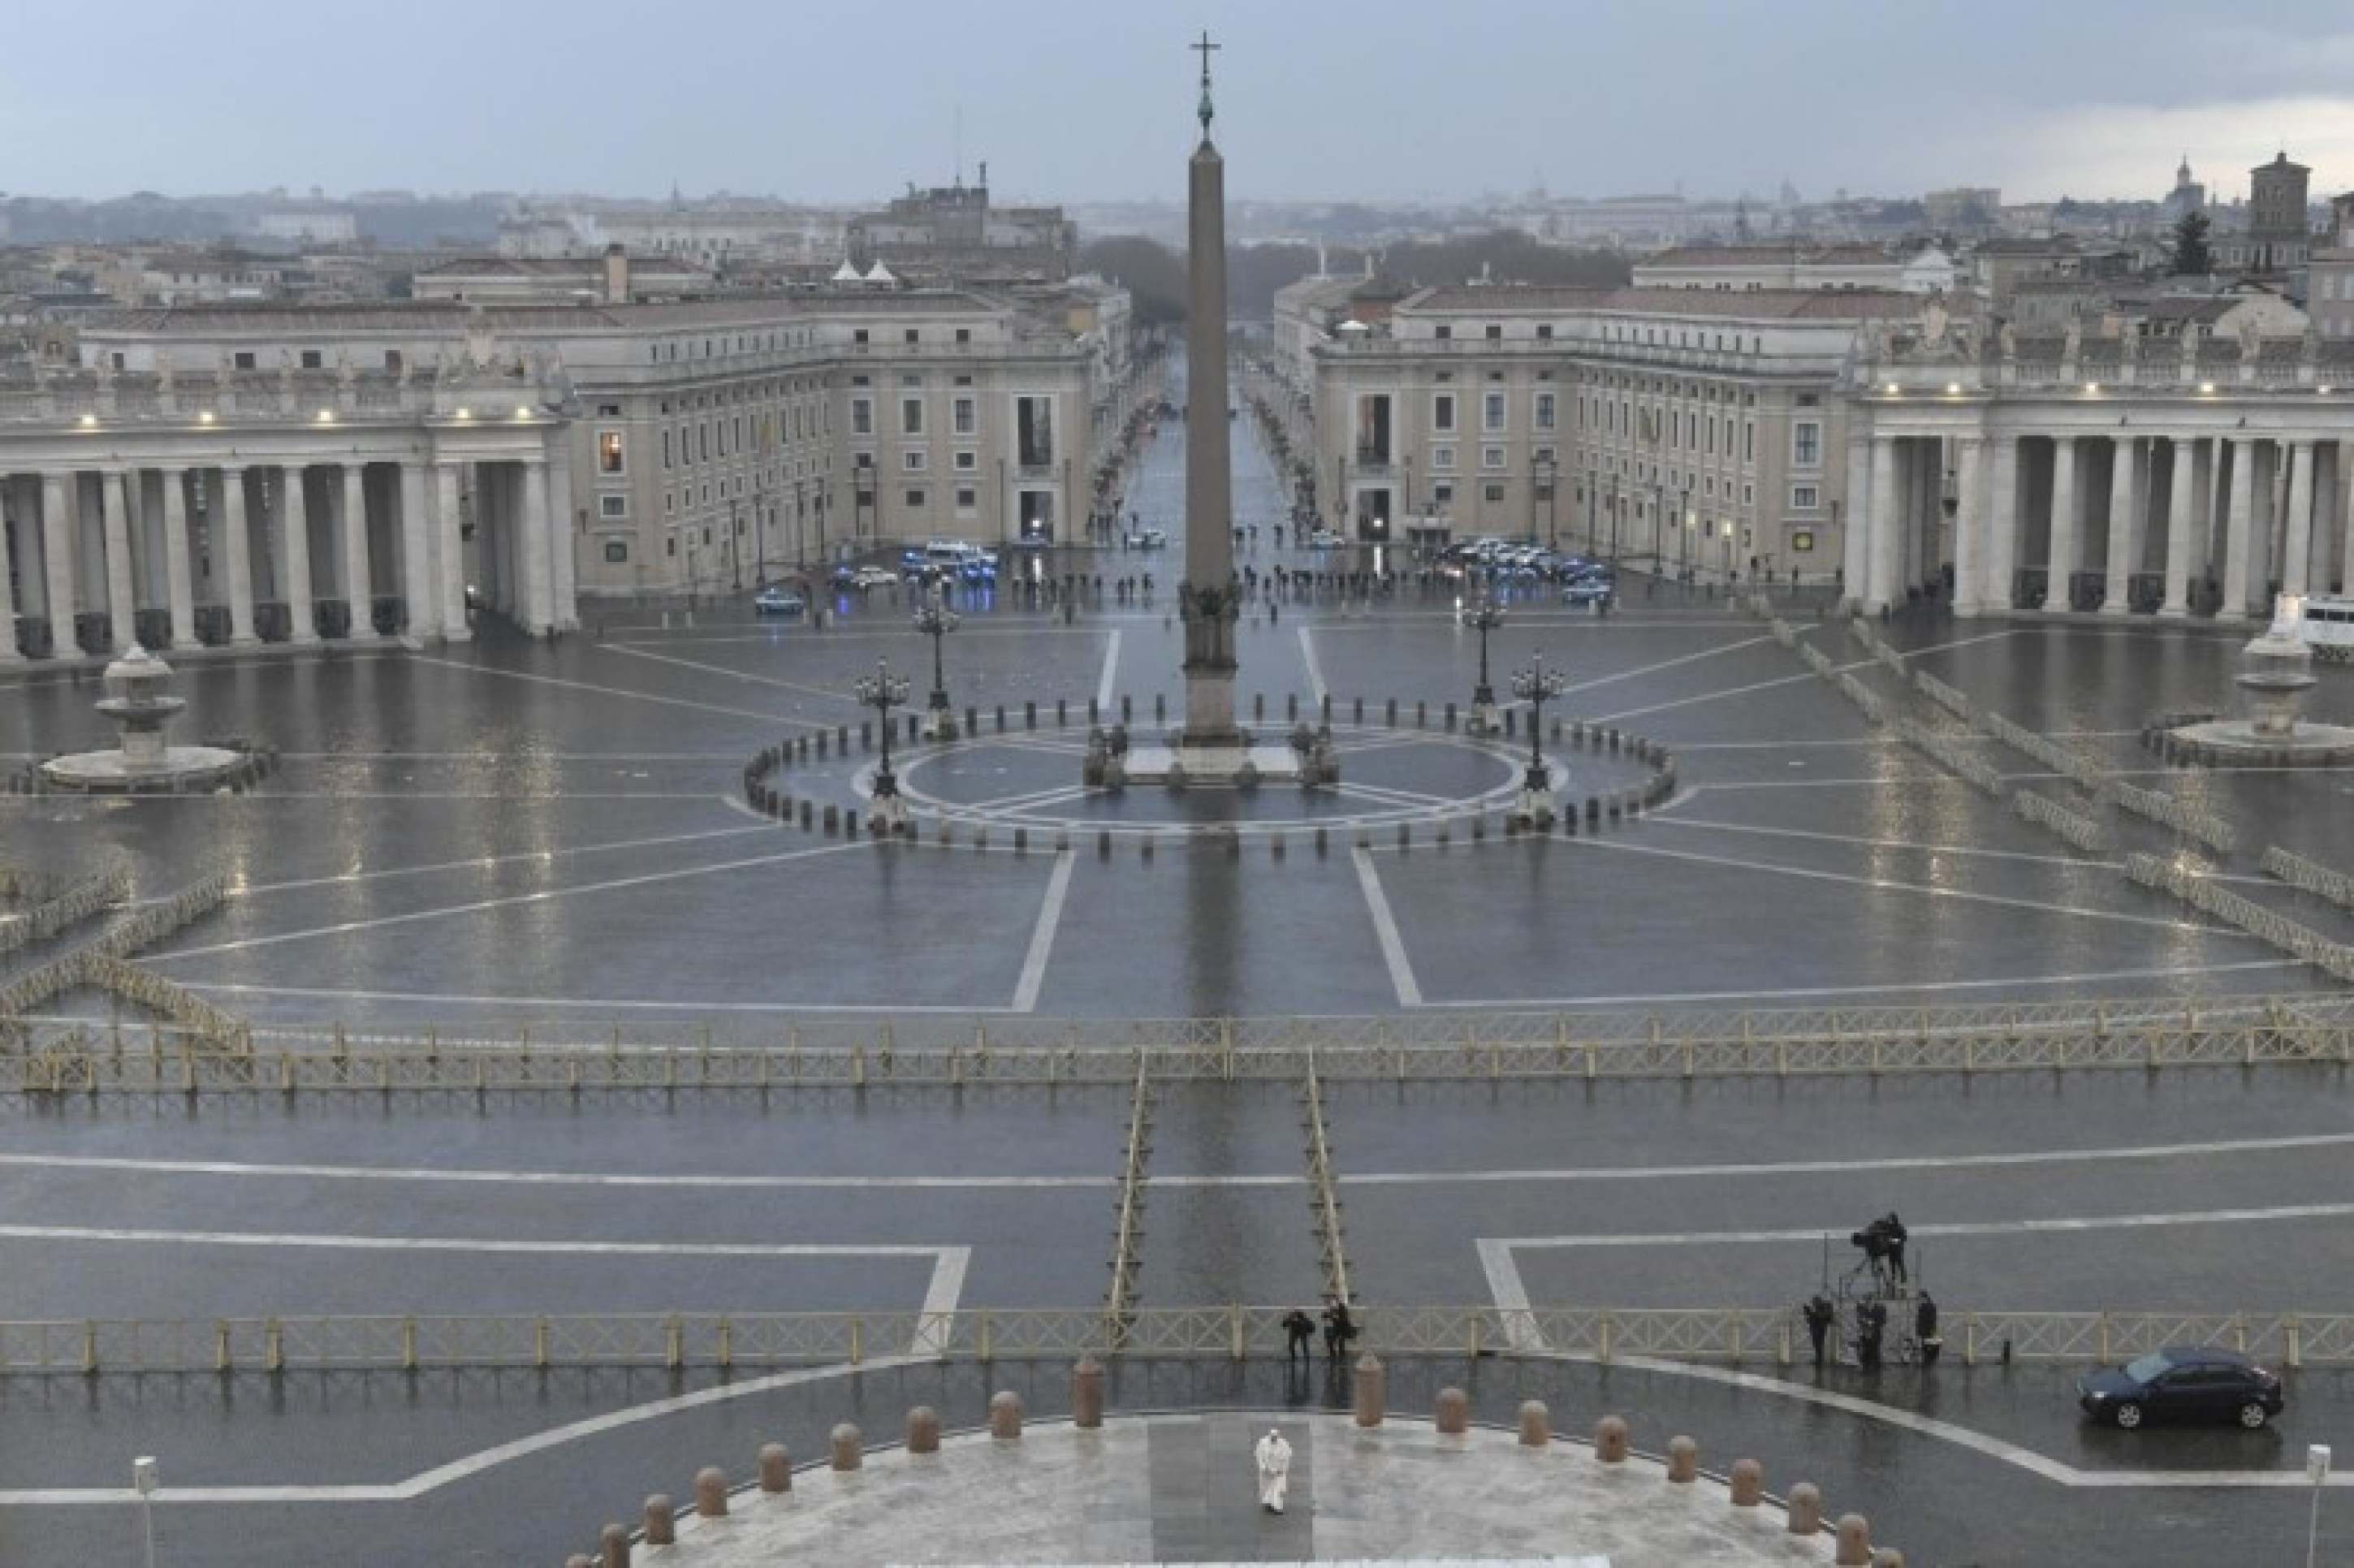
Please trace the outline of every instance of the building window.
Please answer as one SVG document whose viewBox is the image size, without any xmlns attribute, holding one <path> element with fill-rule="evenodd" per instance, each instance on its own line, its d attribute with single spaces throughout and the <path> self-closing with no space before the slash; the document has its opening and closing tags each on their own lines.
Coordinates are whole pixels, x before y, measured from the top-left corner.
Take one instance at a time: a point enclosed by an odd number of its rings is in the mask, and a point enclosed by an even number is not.
<svg viewBox="0 0 2354 1568">
<path fill-rule="evenodd" d="M 1493 470 L 1505 468 L 1505 449 L 1500 446 L 1485 446 L 1481 451 L 1481 462 L 1483 468 Z"/>
<path fill-rule="evenodd" d="M 911 472 L 923 471 L 927 466 L 927 453 L 921 449 L 905 450 L 903 454 L 903 466 L 906 471 Z"/>
<path fill-rule="evenodd" d="M 903 342 L 910 345 L 917 344 L 919 341 L 919 329 L 911 327 L 905 329 Z"/>
<path fill-rule="evenodd" d="M 599 471 L 607 474 L 620 474 L 626 471 L 622 433 L 616 430 L 601 430 L 598 437 L 598 451 Z"/>
<path fill-rule="evenodd" d="M 662 431 L 662 464 L 666 471 L 673 467 L 673 432 L 666 429 Z"/>
<path fill-rule="evenodd" d="M 976 400 L 970 397 L 958 397 L 953 401 L 953 432 L 959 436 L 970 436 L 974 433 L 976 423 Z"/>
<path fill-rule="evenodd" d="M 922 509 L 927 503 L 927 497 L 925 490 L 918 488 L 908 488 L 904 492 L 905 504 L 908 509 Z"/>
<path fill-rule="evenodd" d="M 1451 340 L 1451 324 L 1440 323 L 1435 327 L 1435 336 L 1437 340 L 1444 341 Z"/>
<path fill-rule="evenodd" d="M 1051 396 L 1026 396 L 1016 397 L 1017 462 L 1024 469 L 1051 467 L 1055 458 L 1053 423 L 1054 399 Z"/>
<path fill-rule="evenodd" d="M 610 564 L 625 564 L 629 558 L 629 546 L 626 539 L 609 539 L 603 542 L 603 559 Z"/>
<path fill-rule="evenodd" d="M 1507 396 L 1500 391 L 1484 394 L 1483 418 L 1484 429 L 1490 431 L 1500 431 L 1506 428 Z"/>
<path fill-rule="evenodd" d="M 1503 334 L 1502 328 L 1500 323 L 1488 323 L 1485 328 L 1485 338 L 1489 341 L 1495 342 L 1501 341 Z"/>
<path fill-rule="evenodd" d="M 1791 508 L 1795 511 L 1812 511 L 1818 509 L 1819 503 L 1819 488 L 1812 484 L 1797 484 L 1791 488 Z"/>
<path fill-rule="evenodd" d="M 1433 493 L 1434 504 L 1442 510 L 1450 505 L 1454 497 L 1454 485 L 1450 482 L 1440 482 L 1434 485 Z"/>
<path fill-rule="evenodd" d="M 1434 470 L 1452 470 L 1456 464 L 1456 448 L 1452 445 L 1441 445 L 1432 448 L 1431 461 Z"/>
<path fill-rule="evenodd" d="M 974 471 L 977 468 L 977 453 L 970 450 L 959 450 L 953 455 L 953 465 L 956 470 L 961 471 Z"/>
<path fill-rule="evenodd" d="M 871 436 L 874 432 L 873 406 L 871 398 L 860 397 L 852 399 L 852 430 L 854 435 Z"/>
<path fill-rule="evenodd" d="M 1821 424 L 1816 420 L 1801 420 L 1794 422 L 1792 429 L 1793 465 L 1803 468 L 1819 466 L 1821 460 Z"/>
<path fill-rule="evenodd" d="M 313 370 L 323 368 L 323 364 L 321 350 L 305 350 L 301 353 L 300 361 L 302 368 Z M 121 368 L 119 361 L 116 368 Z"/>
<path fill-rule="evenodd" d="M 1553 335 L 1553 324 L 1549 323 L 1538 323 L 1535 329 L 1535 335 L 1539 340 L 1547 341 L 1551 340 Z"/>
<path fill-rule="evenodd" d="M 919 435 L 923 433 L 923 404 L 920 398 L 907 397 L 902 399 L 902 424 L 903 435 Z"/>
<path fill-rule="evenodd" d="M 599 495 L 599 509 L 600 520 L 625 520 L 628 515 L 628 497 L 621 493 L 606 493 Z"/>
<path fill-rule="evenodd" d="M 1456 400 L 1452 393 L 1436 395 L 1433 405 L 1433 429 L 1442 433 L 1452 433 L 1456 428 Z"/>
<path fill-rule="evenodd" d="M 256 368 L 256 357 L 253 352 L 247 351 L 235 353 L 233 361 L 234 368 L 240 370 L 251 370 Z"/>
<path fill-rule="evenodd" d="M 1755 461 L 1755 428 L 1754 420 L 1744 420 L 1743 429 L 1743 450 L 1742 456 L 1744 462 Z"/>
<path fill-rule="evenodd" d="M 960 344 L 968 344 L 972 341 L 970 329 L 960 327 L 955 330 L 954 342 Z"/>
<path fill-rule="evenodd" d="M 1815 542 L 1813 532 L 1807 530 L 1799 530 L 1791 535 L 1791 546 L 1794 553 L 1812 553 Z"/>
<path fill-rule="evenodd" d="M 1504 486 L 1500 483 L 1489 483 L 1483 487 L 1483 497 L 1486 503 L 1498 504 L 1504 501 Z"/>
<path fill-rule="evenodd" d="M 854 329 L 854 345 L 863 345 L 869 344 L 870 337 L 868 329 Z"/>
<path fill-rule="evenodd" d="M 1534 408 L 1535 424 L 1537 429 L 1544 430 L 1553 430 L 1556 424 L 1555 393 L 1542 392 L 1536 395 Z"/>
<path fill-rule="evenodd" d="M 958 512 L 961 514 L 970 514 L 975 510 L 977 502 L 977 488 L 970 485 L 958 485 L 955 491 L 955 500 Z"/>
</svg>

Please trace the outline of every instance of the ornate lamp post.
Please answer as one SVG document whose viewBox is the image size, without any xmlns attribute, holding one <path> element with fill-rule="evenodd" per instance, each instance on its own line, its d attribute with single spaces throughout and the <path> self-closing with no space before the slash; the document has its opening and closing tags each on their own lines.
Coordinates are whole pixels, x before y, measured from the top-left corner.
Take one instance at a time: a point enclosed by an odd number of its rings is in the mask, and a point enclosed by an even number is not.
<svg viewBox="0 0 2354 1568">
<path fill-rule="evenodd" d="M 1530 760 L 1512 815 L 1518 825 L 1543 829 L 1553 821 L 1555 810 L 1549 772 L 1541 751 L 1543 704 L 1561 695 L 1568 682 L 1564 672 L 1545 669 L 1540 650 L 1527 669 L 1513 673 L 1511 683 L 1515 696 L 1530 705 Z"/>
<path fill-rule="evenodd" d="M 1467 613 L 1467 622 L 1478 630 L 1479 637 L 1479 668 L 1467 726 L 1468 734 L 1482 735 L 1496 733 L 1501 726 L 1490 674 L 1489 633 L 1505 622 L 1505 606 L 1494 596 L 1492 582 L 1483 581 L 1479 601 Z"/>
<path fill-rule="evenodd" d="M 942 655 L 942 639 L 960 625 L 960 616 L 947 607 L 940 590 L 937 587 L 913 614 L 914 629 L 933 641 L 933 681 L 921 731 L 927 739 L 953 740 L 958 733 L 950 700 L 945 689 Z"/>
<path fill-rule="evenodd" d="M 885 659 L 878 659 L 875 674 L 857 680 L 854 688 L 855 698 L 861 705 L 877 710 L 881 737 L 881 757 L 874 778 L 870 821 L 876 834 L 904 832 L 908 821 L 908 809 L 899 793 L 890 762 L 891 709 L 905 704 L 911 687 L 907 678 L 892 675 Z"/>
</svg>

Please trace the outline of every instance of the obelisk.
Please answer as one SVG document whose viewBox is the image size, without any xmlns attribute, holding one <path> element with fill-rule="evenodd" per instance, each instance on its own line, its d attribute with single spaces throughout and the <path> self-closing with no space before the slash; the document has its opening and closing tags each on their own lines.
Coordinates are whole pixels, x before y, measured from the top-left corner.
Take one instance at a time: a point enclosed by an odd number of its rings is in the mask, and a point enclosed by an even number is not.
<svg viewBox="0 0 2354 1568">
<path fill-rule="evenodd" d="M 1209 58 L 1215 46 L 1204 33 L 1193 48 L 1202 54 L 1199 143 L 1189 163 L 1189 302 L 1184 575 L 1179 604 L 1185 629 L 1185 721 L 1178 754 L 1187 774 L 1198 779 L 1231 775 L 1246 760 L 1246 741 L 1235 724 L 1234 635 L 1240 605 L 1234 587 L 1223 175 L 1223 161 L 1209 135 L 1213 115 Z"/>
</svg>

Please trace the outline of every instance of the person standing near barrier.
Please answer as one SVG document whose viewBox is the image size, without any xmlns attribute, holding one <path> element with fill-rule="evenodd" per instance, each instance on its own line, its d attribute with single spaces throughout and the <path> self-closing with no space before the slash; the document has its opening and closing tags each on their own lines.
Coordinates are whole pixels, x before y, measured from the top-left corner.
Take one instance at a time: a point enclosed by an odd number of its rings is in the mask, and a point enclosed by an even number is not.
<svg viewBox="0 0 2354 1568">
<path fill-rule="evenodd" d="M 1857 1308 L 1857 1362 L 1862 1370 L 1875 1372 L 1881 1368 L 1882 1358 L 1882 1346 L 1886 1319 L 1886 1307 L 1878 1300 L 1865 1300 Z"/>
<path fill-rule="evenodd" d="M 1348 1355 L 1350 1343 L 1359 1332 L 1353 1323 L 1348 1304 L 1337 1297 L 1329 1298 L 1323 1313 L 1327 1359 L 1337 1362 Z"/>
<path fill-rule="evenodd" d="M 1280 1321 L 1287 1337 L 1287 1361 L 1312 1360 L 1312 1340 L 1315 1333 L 1314 1322 L 1304 1310 L 1294 1308 Z"/>
<path fill-rule="evenodd" d="M 1920 1347 L 1921 1364 L 1925 1368 L 1935 1364 L 1942 1351 L 1942 1341 L 1938 1335 L 1939 1322 L 1938 1308 L 1930 1294 L 1925 1289 L 1921 1293 L 1914 1311 L 1914 1333 Z"/>
<path fill-rule="evenodd" d="M 1827 1336 L 1836 1319 L 1836 1311 L 1831 1302 L 1819 1292 L 1803 1306 L 1802 1314 L 1811 1346 L 1814 1365 L 1819 1369 L 1825 1365 Z"/>
</svg>

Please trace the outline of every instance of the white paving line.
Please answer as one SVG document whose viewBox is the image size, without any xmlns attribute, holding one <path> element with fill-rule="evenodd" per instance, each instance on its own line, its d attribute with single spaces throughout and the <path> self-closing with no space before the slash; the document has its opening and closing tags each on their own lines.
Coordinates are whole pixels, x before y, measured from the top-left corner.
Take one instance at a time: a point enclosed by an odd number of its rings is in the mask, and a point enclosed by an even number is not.
<svg viewBox="0 0 2354 1568">
<path fill-rule="evenodd" d="M 887 1190 L 1097 1189 L 1117 1186 L 1118 1178 L 1099 1175 L 785 1175 L 766 1173 L 586 1171 L 286 1163 L 0 1151 L 0 1168 L 244 1179 L 545 1187 L 783 1191 L 871 1188 Z M 1602 1182 L 1884 1172 L 1895 1171 L 2016 1167 L 2214 1158 L 2230 1155 L 2285 1153 L 2354 1147 L 2354 1133 L 2323 1133 L 2167 1144 L 1707 1164 L 1347 1172 L 1335 1177 L 1344 1185 L 1421 1185 Z M 1291 1186 L 1305 1183 L 1306 1176 L 1294 1172 L 1155 1175 L 1154 1183 L 1203 1188 Z"/>
<path fill-rule="evenodd" d="M 1099 712 L 1108 710 L 1115 702 L 1117 672 L 1122 640 L 1122 631 L 1114 629 L 1109 634 L 1097 691 L 1096 700 Z"/>
<path fill-rule="evenodd" d="M 1576 694 L 1616 683 L 1663 671 L 1772 641 L 1771 635 L 1758 635 L 1645 665 L 1573 683 L 1564 689 L 1564 695 Z"/>
<path fill-rule="evenodd" d="M 1652 818 L 1675 826 L 1704 831 L 1829 842 L 1872 849 L 1894 849 L 1935 853 L 2011 860 L 2073 867 L 2116 869 L 2121 863 L 2110 860 L 2003 851 L 1962 845 L 1928 843 L 1911 841 L 1871 838 L 1863 836 L 1680 817 L 1662 817 L 1655 811 Z"/>
<path fill-rule="evenodd" d="M 557 850 L 526 852 L 371 871 L 361 870 L 281 882 L 231 885 L 227 895 L 232 898 L 254 897 L 270 894 L 389 878 L 484 868 L 511 863 L 550 862 L 561 858 L 672 846 L 719 838 L 741 836 L 759 830 L 748 827 L 716 829 L 694 832 L 586 845 Z M 734 795 L 722 795 L 717 798 L 730 805 L 742 804 Z M 777 825 L 761 819 L 764 829 Z"/>
<path fill-rule="evenodd" d="M 2078 1234 L 2105 1230 L 2132 1230 L 2354 1217 L 2354 1202 L 2179 1212 L 1919 1224 L 1908 1228 L 1913 1236 L 1953 1237 L 2054 1234 Z M 1599 1234 L 1497 1239 L 1497 1245 L 1512 1249 L 1605 1249 L 1817 1241 L 1851 1228 L 1847 1224 L 1831 1224 L 1811 1228 L 1643 1234 Z"/>
<path fill-rule="evenodd" d="M 481 900 L 467 904 L 339 923 L 331 926 L 238 939 L 143 956 L 142 963 L 152 964 L 261 948 L 510 906 L 546 902 L 796 861 L 873 847 L 869 842 L 862 840 L 636 875 Z"/>
<path fill-rule="evenodd" d="M 856 704 L 856 699 L 850 694 L 718 665 L 655 652 L 624 644 L 599 642 L 590 645 L 603 652 L 647 660 L 694 671 L 839 702 Z"/>
<path fill-rule="evenodd" d="M 1422 1005 L 1421 992 L 1373 859 L 1362 847 L 1352 851 L 1362 891 L 1399 1005 L 1411 1008 Z"/>
<path fill-rule="evenodd" d="M 1310 625 L 1300 625 L 1297 633 L 1310 686 L 1310 696 L 1320 706 L 1327 694 L 1328 691 L 1313 643 Z"/>
<path fill-rule="evenodd" d="M 1929 994 L 1979 990 L 2098 983 L 2303 968 L 2304 960 L 2285 958 L 2193 966 L 2174 965 L 2153 968 L 2041 975 L 1992 977 L 1962 980 L 1657 993 L 1597 994 L 1585 996 L 1449 1000 L 1425 1002 L 1432 1009 L 1468 1009 L 1484 1011 L 1728 1002 L 1741 1001 L 1777 1001 L 1902 994 Z M 2211 996 L 2203 999 L 2185 997 L 2184 1001 L 2231 1000 Z"/>
<path fill-rule="evenodd" d="M 182 1245 L 250 1248 L 570 1255 L 763 1257 L 920 1257 L 938 1260 L 951 1253 L 970 1253 L 970 1248 L 921 1244 L 802 1244 L 556 1241 L 534 1239 L 391 1236 L 323 1233 L 261 1233 L 13 1224 L 0 1224 L 0 1236 L 14 1240 Z"/>
<path fill-rule="evenodd" d="M 1024 959 L 1012 1005 L 1012 1012 L 1022 1013 L 1035 1012 L 1076 861 L 1075 852 L 1066 849 L 1057 853 Z"/>
<path fill-rule="evenodd" d="M 2163 917 L 2073 906 L 2038 900 L 1845 874 L 1617 842 L 1587 834 L 1558 841 L 1589 849 L 1681 860 L 1731 869 L 1789 875 L 1803 878 L 2087 918 L 2253 940 L 2233 928 Z"/>
<path fill-rule="evenodd" d="M 1606 724 L 1722 699 L 1819 679 L 1811 670 L 1792 676 L 1783 677 L 1716 692 L 1657 704 L 1596 717 L 1593 722 Z M 1906 658 L 2015 636 L 2014 630 L 2005 630 L 1914 650 L 1905 654 Z M 1877 661 L 1863 659 L 1835 666 L 1835 674 L 1872 668 Z"/>
<path fill-rule="evenodd" d="M 564 997 L 560 998 L 425 992 L 346 988 L 322 988 L 188 980 L 178 982 L 198 992 L 265 997 L 478 1007 L 525 1007 L 546 1011 L 578 1009 L 597 1012 L 699 1012 L 788 1016 L 797 1013 L 863 1015 L 905 1013 L 948 1014 L 961 1016 L 1003 1013 L 1002 1007 L 968 1002 L 937 1004 L 897 1001 L 837 1003 L 800 1001 L 768 1002 Z M 143 963 L 175 955 L 142 955 Z M 974 853 L 963 845 L 951 852 L 960 855 Z"/>
<path fill-rule="evenodd" d="M 561 678 L 510 670 L 418 653 L 406 655 L 411 662 L 445 667 L 468 673 L 508 679 L 699 711 L 755 721 L 765 726 L 786 726 L 814 730 L 832 730 L 832 726 L 771 714 L 710 704 Z"/>
</svg>

